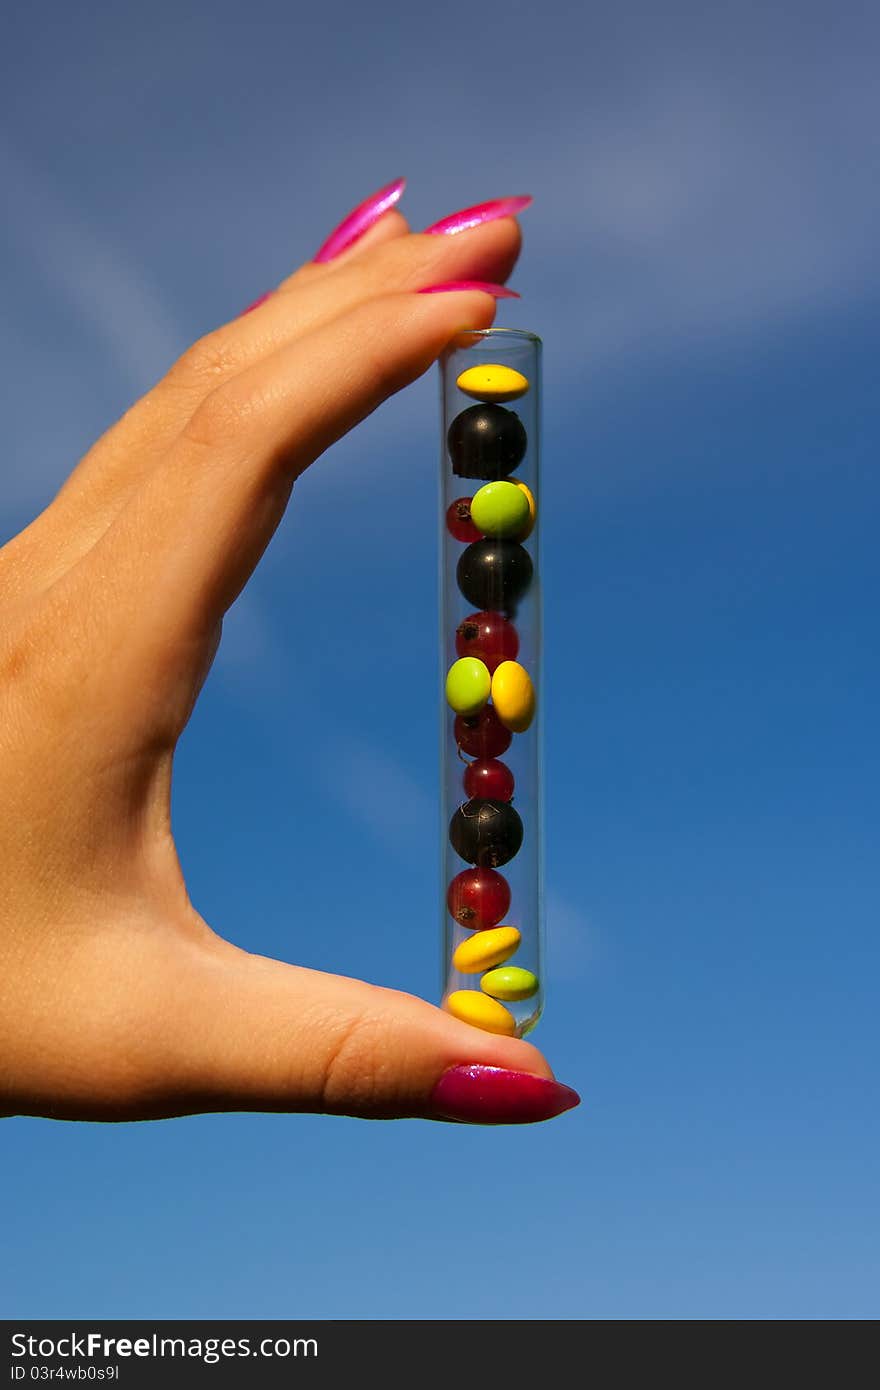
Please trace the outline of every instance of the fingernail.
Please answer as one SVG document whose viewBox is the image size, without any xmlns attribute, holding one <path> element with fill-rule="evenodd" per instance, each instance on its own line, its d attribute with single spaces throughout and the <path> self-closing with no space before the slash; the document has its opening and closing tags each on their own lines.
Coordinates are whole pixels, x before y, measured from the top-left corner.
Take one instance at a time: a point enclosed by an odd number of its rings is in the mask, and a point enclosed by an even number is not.
<svg viewBox="0 0 880 1390">
<path fill-rule="evenodd" d="M 386 211 L 400 199 L 406 183 L 406 178 L 400 178 L 372 194 L 349 213 L 330 235 L 313 258 L 317 262 L 328 262 L 354 242 Z"/>
<path fill-rule="evenodd" d="M 547 1120 L 580 1104 L 579 1094 L 568 1086 L 534 1075 L 491 1066 L 474 1064 L 453 1066 L 445 1071 L 436 1084 L 431 1095 L 431 1107 L 436 1118 L 487 1124 L 524 1123 Z"/>
<path fill-rule="evenodd" d="M 521 298 L 518 293 L 502 285 L 474 280 L 463 280 L 443 283 L 421 288 L 418 293 L 432 293 L 462 290 L 479 290 L 490 294 L 497 298 Z"/>
<path fill-rule="evenodd" d="M 531 194 L 488 201 L 453 213 L 424 229 L 426 233 L 434 234 L 438 233 L 453 234 L 480 224 L 508 215 L 513 215 L 529 206 L 533 200 Z"/>
<path fill-rule="evenodd" d="M 261 295 L 241 312 L 240 317 L 256 309 L 270 298 L 272 294 L 272 291 L 268 291 Z"/>
</svg>

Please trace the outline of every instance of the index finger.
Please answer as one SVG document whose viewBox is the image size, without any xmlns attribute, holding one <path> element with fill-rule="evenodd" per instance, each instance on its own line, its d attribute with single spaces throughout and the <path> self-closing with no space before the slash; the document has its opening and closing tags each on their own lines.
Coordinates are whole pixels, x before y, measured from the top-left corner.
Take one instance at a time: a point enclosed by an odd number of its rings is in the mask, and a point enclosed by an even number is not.
<svg viewBox="0 0 880 1390">
<path fill-rule="evenodd" d="M 159 466 L 151 472 L 98 544 L 69 573 L 73 586 L 89 585 L 91 613 L 100 610 L 99 624 L 113 655 L 113 670 L 146 660 L 153 673 L 169 661 L 179 668 L 180 655 L 216 626 L 249 577 L 282 517 L 293 482 L 321 453 L 385 400 L 424 373 L 459 329 L 490 327 L 496 312 L 495 298 L 483 291 L 468 290 L 429 295 L 403 291 L 377 296 L 352 308 L 229 380 L 205 399 Z M 95 594 L 107 588 L 107 603 L 96 605 Z"/>
</svg>

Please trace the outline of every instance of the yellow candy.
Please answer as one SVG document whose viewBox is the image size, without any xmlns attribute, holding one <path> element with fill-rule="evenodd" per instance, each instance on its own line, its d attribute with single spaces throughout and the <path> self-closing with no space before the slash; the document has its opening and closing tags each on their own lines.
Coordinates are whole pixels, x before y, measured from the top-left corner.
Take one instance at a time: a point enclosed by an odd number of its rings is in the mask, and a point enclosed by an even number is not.
<svg viewBox="0 0 880 1390">
<path fill-rule="evenodd" d="M 521 935 L 517 927 L 501 926 L 479 931 L 473 936 L 461 942 L 454 952 L 452 959 L 453 969 L 464 974 L 472 974 L 488 970 L 507 960 L 517 949 L 521 941 Z"/>
<path fill-rule="evenodd" d="M 525 394 L 529 388 L 529 381 L 524 375 L 512 368 L 501 364 L 486 364 L 471 367 L 462 372 L 456 380 L 456 384 L 461 391 L 478 400 L 490 402 L 501 402 L 513 400 Z"/>
<path fill-rule="evenodd" d="M 454 1017 L 487 1031 L 498 1034 L 513 1036 L 516 1030 L 516 1022 L 510 1011 L 497 1001 L 475 990 L 460 990 L 451 992 L 446 998 L 445 1007 Z"/>
<path fill-rule="evenodd" d="M 525 494 L 529 505 L 529 519 L 525 528 L 516 538 L 520 543 L 531 534 L 536 520 L 536 505 L 534 497 L 527 485 L 521 481 L 517 481 L 516 484 Z"/>
<path fill-rule="evenodd" d="M 514 732 L 523 732 L 530 726 L 535 712 L 535 695 L 530 676 L 524 667 L 515 661 L 508 660 L 500 663 L 493 674 L 491 684 L 491 697 L 497 716 L 506 727 Z"/>
</svg>

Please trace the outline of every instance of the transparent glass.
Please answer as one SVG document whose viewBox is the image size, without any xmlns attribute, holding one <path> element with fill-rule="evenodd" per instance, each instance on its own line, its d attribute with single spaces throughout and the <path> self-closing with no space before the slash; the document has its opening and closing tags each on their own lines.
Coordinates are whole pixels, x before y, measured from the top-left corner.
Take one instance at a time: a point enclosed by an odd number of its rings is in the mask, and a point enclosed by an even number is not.
<svg viewBox="0 0 880 1390">
<path fill-rule="evenodd" d="M 493 328 L 459 333 L 439 359 L 441 432 L 439 496 L 440 752 L 442 1003 L 453 1014 L 489 1031 L 522 1037 L 533 1029 L 543 1010 L 543 751 L 540 446 L 541 339 L 524 330 Z"/>
</svg>

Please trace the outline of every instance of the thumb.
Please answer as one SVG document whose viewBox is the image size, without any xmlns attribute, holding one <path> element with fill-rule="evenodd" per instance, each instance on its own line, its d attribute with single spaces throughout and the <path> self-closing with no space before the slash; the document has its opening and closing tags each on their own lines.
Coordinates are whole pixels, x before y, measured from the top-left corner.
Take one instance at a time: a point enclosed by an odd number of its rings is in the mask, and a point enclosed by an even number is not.
<svg viewBox="0 0 880 1390">
<path fill-rule="evenodd" d="M 312 1111 L 373 1118 L 418 1117 L 489 1123 L 523 1122 L 547 1119 L 579 1103 L 576 1092 L 558 1084 L 542 1054 L 527 1042 L 484 1032 L 411 995 L 346 978 L 285 964 L 230 947 L 224 953 L 200 957 L 195 980 L 178 974 L 180 1017 L 184 1033 L 175 1047 L 179 1111 L 230 1110 Z"/>
</svg>

